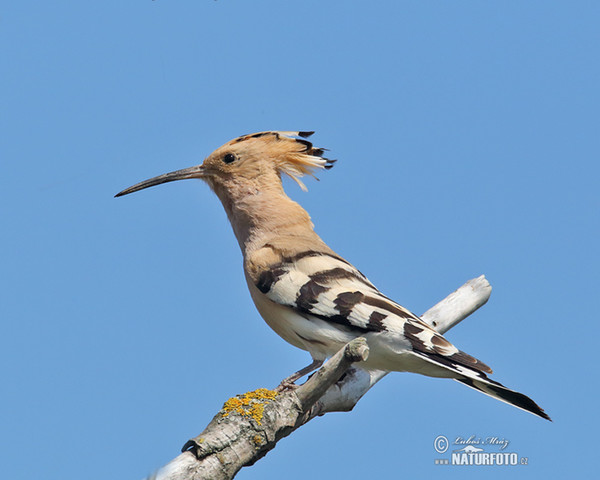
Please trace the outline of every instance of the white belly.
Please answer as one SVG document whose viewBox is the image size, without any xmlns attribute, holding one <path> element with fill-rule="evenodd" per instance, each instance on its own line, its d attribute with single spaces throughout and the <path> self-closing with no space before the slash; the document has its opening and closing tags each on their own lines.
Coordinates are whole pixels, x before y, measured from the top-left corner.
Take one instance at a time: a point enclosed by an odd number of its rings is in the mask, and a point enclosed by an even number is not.
<svg viewBox="0 0 600 480">
<path fill-rule="evenodd" d="M 268 325 L 284 340 L 298 348 L 308 351 L 314 359 L 322 360 L 334 354 L 357 335 L 343 331 L 330 323 L 309 315 L 302 314 L 289 307 L 274 303 L 258 290 L 250 280 L 248 286 L 253 300 L 258 311 Z"/>
</svg>

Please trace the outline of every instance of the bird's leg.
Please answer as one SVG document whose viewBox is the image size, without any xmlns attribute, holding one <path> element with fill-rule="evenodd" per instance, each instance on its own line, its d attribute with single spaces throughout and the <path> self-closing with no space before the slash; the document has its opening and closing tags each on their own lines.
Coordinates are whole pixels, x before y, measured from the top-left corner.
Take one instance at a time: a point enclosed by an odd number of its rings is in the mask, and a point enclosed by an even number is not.
<svg viewBox="0 0 600 480">
<path fill-rule="evenodd" d="M 295 381 L 319 368 L 324 364 L 324 360 L 319 360 L 313 359 L 312 363 L 301 369 L 289 376 L 282 380 L 276 390 L 281 392 L 288 389 L 292 389 L 296 387 L 294 383 Z"/>
</svg>

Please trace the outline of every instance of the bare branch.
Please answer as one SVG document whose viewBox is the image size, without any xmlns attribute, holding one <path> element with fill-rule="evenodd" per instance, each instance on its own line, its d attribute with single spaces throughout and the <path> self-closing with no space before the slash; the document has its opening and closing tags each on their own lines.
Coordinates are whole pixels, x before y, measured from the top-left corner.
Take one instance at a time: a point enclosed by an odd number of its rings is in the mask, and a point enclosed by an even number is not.
<svg viewBox="0 0 600 480">
<path fill-rule="evenodd" d="M 366 371 L 351 365 L 366 359 L 368 355 L 368 347 L 364 338 L 357 338 L 348 344 L 328 361 L 305 383 L 294 390 L 278 394 L 264 389 L 237 397 L 238 401 L 224 407 L 213 419 L 201 434 L 184 445 L 184 452 L 160 469 L 153 478 L 157 480 L 197 480 L 209 478 L 217 480 L 231 479 L 244 466 L 252 465 L 274 447 L 278 441 L 315 417 L 330 412 L 351 410 L 365 393 L 388 372 Z M 483 275 L 468 282 L 429 310 L 420 318 L 441 333 L 450 329 L 487 302 L 491 293 L 491 287 Z M 231 405 L 242 405 L 232 410 Z"/>
<path fill-rule="evenodd" d="M 459 323 L 485 304 L 490 297 L 492 288 L 484 275 L 482 275 L 467 282 L 462 286 L 437 304 L 422 315 L 421 319 L 442 334 Z"/>
</svg>

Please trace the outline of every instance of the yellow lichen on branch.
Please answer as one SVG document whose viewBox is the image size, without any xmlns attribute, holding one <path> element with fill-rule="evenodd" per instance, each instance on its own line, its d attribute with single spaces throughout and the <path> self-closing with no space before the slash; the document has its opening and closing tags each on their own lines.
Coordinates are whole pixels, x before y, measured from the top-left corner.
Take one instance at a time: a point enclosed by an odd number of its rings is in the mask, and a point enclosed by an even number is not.
<svg viewBox="0 0 600 480">
<path fill-rule="evenodd" d="M 278 392 L 264 388 L 260 388 L 252 392 L 248 392 L 244 394 L 233 397 L 226 401 L 222 409 L 221 416 L 226 417 L 233 412 L 243 416 L 249 416 L 255 420 L 258 424 L 261 424 L 265 405 L 274 399 L 278 394 Z"/>
</svg>

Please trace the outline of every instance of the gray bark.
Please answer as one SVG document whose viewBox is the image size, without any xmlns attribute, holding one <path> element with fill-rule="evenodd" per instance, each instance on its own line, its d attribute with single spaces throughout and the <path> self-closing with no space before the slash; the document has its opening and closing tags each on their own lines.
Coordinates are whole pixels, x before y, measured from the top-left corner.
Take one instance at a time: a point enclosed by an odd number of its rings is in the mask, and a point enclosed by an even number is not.
<svg viewBox="0 0 600 480">
<path fill-rule="evenodd" d="M 368 347 L 366 341 L 361 337 L 350 342 L 328 361 L 302 385 L 295 389 L 277 394 L 273 399 L 271 393 L 259 392 L 251 399 L 241 396 L 227 407 L 219 411 L 202 433 L 185 444 L 181 453 L 150 478 L 158 480 L 198 480 L 202 479 L 221 480 L 232 479 L 242 467 L 252 465 L 275 447 L 278 441 L 317 416 L 336 411 L 350 411 L 365 393 L 387 374 L 388 372 L 366 371 L 351 365 L 368 357 Z M 420 318 L 442 334 L 456 325 L 488 301 L 492 288 L 483 275 L 468 282 L 423 314 Z M 244 415 L 230 409 L 244 400 L 249 404 L 240 408 Z"/>
</svg>

